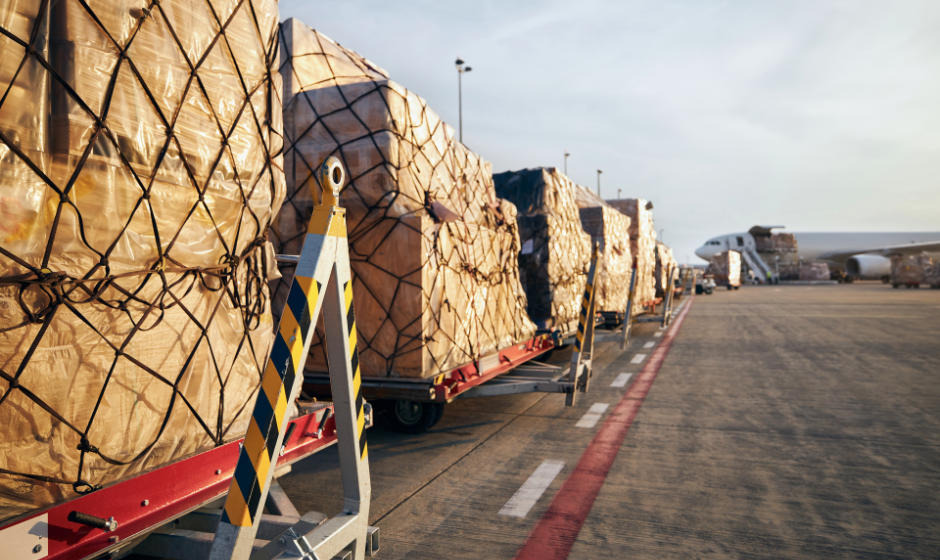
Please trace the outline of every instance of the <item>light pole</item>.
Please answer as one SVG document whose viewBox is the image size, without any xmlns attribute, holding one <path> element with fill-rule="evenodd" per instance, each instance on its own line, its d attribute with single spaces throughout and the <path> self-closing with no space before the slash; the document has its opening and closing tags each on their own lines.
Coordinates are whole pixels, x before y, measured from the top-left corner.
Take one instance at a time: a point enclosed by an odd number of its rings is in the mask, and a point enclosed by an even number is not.
<svg viewBox="0 0 940 560">
<path fill-rule="evenodd" d="M 459 115 L 459 139 L 462 144 L 462 73 L 469 72 L 473 69 L 468 66 L 464 67 L 464 61 L 458 56 L 455 62 L 458 73 L 458 93 Z"/>
<path fill-rule="evenodd" d="M 568 172 L 567 169 L 567 159 L 570 155 L 570 153 L 566 150 L 564 153 L 564 172 L 567 177 Z"/>
<path fill-rule="evenodd" d="M 621 199 L 621 190 L 623 189 L 618 188 L 617 190 L 618 194 L 617 198 L 619 199 L 617 200 Z"/>
<path fill-rule="evenodd" d="M 597 172 L 597 193 L 599 197 L 601 196 L 600 183 L 600 177 L 603 171 L 598 169 Z"/>
</svg>

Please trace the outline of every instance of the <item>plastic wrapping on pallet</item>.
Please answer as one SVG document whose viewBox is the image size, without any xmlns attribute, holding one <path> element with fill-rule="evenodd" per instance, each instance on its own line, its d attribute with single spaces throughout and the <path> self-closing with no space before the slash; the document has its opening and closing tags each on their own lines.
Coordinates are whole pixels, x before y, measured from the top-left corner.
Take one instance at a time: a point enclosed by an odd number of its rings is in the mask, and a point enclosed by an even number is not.
<svg viewBox="0 0 940 560">
<path fill-rule="evenodd" d="M 428 378 L 468 363 L 534 336 L 535 328 L 525 315 L 525 296 L 519 280 L 518 257 L 520 246 L 514 206 L 494 194 L 490 165 L 455 139 L 454 131 L 436 115 L 422 98 L 391 80 L 383 69 L 292 18 L 281 25 L 284 88 L 285 158 L 288 197 L 272 229 L 280 253 L 299 254 L 314 201 L 315 170 L 326 157 L 337 156 L 346 168 L 348 180 L 340 195 L 340 204 L 346 208 L 361 371 L 367 377 Z M 308 371 L 327 372 L 322 328 L 318 328 L 306 367 Z M 285 276 L 276 287 L 275 306 L 286 298 L 293 267 L 281 267 Z"/>
<path fill-rule="evenodd" d="M 129 8 L 126 2 L 36 1 L 0 5 L 0 24 L 4 29 L 0 78 L 5 95 L 0 112 L 0 440 L 0 519 L 14 516 L 243 436 L 267 355 L 272 332 L 264 246 L 265 231 L 284 196 L 280 151 L 279 79 L 275 70 L 277 3 L 272 0 L 252 0 L 214 10 L 208 2 L 160 2 L 149 12 Z"/>
<path fill-rule="evenodd" d="M 716 285 L 721 286 L 739 286 L 741 283 L 741 254 L 736 251 L 724 251 L 713 256 L 706 270 L 706 274 L 713 275 Z"/>
<path fill-rule="evenodd" d="M 633 259 L 630 249 L 630 218 L 615 209 L 585 187 L 575 184 L 575 196 L 579 211 L 582 227 L 599 246 L 598 269 L 597 279 L 595 283 L 596 310 L 602 312 L 624 312 L 627 304 Z"/>
<path fill-rule="evenodd" d="M 631 244 L 631 253 L 636 261 L 637 270 L 636 297 L 633 313 L 638 314 L 644 311 L 643 304 L 656 298 L 656 289 L 654 277 L 656 261 L 655 250 L 657 238 L 652 215 L 652 204 L 644 199 L 616 199 L 606 201 L 610 205 L 631 218 L 630 230 Z"/>
<path fill-rule="evenodd" d="M 494 179 L 497 195 L 515 204 L 519 212 L 519 226 L 522 248 L 519 258 L 520 275 L 528 300 L 528 314 L 540 329 L 559 328 L 563 333 L 571 332 L 576 328 L 591 257 L 591 238 L 582 228 L 578 207 L 575 200 L 574 183 L 555 168 L 534 168 L 495 174 Z"/>
<path fill-rule="evenodd" d="M 940 261 L 927 268 L 925 279 L 925 283 L 929 285 L 933 288 L 940 288 Z"/>
<path fill-rule="evenodd" d="M 670 275 L 675 268 L 677 263 L 674 258 L 672 249 L 660 242 L 656 242 L 656 263 L 654 273 L 655 286 L 657 297 L 664 297 L 666 290 L 665 288 L 668 284 Z M 678 279 L 677 275 L 674 279 Z"/>
<path fill-rule="evenodd" d="M 830 280 L 830 270 L 828 264 L 824 263 L 811 263 L 800 268 L 798 278 L 802 281 L 826 281 Z"/>
<path fill-rule="evenodd" d="M 926 284 L 928 271 L 934 263 L 927 253 L 918 255 L 896 256 L 891 257 L 891 284 Z"/>
</svg>

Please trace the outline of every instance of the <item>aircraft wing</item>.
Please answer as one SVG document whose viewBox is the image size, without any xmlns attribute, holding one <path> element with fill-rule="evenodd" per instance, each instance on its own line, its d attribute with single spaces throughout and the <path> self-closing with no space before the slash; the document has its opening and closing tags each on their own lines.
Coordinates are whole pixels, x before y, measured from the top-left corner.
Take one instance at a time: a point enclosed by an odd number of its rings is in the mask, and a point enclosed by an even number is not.
<svg viewBox="0 0 940 560">
<path fill-rule="evenodd" d="M 863 254 L 878 255 L 884 256 L 920 254 L 922 252 L 940 252 L 940 240 L 936 241 L 923 242 L 889 246 L 879 248 L 845 251 L 835 251 L 819 255 L 818 259 L 822 260 L 839 261 L 843 261 L 855 255 Z"/>
</svg>

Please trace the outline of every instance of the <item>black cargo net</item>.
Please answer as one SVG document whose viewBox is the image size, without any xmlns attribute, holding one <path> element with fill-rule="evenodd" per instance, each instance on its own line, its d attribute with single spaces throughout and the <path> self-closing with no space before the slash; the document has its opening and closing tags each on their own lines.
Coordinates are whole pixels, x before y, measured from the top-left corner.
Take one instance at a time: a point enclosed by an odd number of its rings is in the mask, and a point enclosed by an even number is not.
<svg viewBox="0 0 940 560">
<path fill-rule="evenodd" d="M 275 1 L 241 0 L 219 9 L 210 1 L 150 3 L 148 8 L 127 9 L 126 4 L 77 0 L 7 3 L 0 11 L 0 287 L 0 520 L 242 436 L 266 359 L 271 330 L 264 241 L 272 216 L 284 193 L 279 160 L 280 100 L 270 69 L 275 66 L 277 13 Z"/>
<path fill-rule="evenodd" d="M 453 133 L 420 97 L 389 81 L 385 72 L 363 58 L 291 19 L 282 25 L 282 74 L 285 86 L 285 170 L 288 186 L 287 198 L 273 228 L 278 253 L 299 254 L 314 201 L 315 170 L 324 159 L 335 154 L 349 173 L 339 201 L 347 210 L 360 357 L 363 375 L 425 377 L 457 367 L 531 336 L 535 330 L 525 315 L 525 296 L 519 285 L 517 264 L 519 244 L 514 207 L 495 198 L 488 164 L 453 138 Z M 320 372 L 327 370 L 322 326 L 317 329 L 306 370 Z M 282 265 L 285 276 L 275 287 L 274 302 L 285 300 L 293 267 Z"/>
</svg>

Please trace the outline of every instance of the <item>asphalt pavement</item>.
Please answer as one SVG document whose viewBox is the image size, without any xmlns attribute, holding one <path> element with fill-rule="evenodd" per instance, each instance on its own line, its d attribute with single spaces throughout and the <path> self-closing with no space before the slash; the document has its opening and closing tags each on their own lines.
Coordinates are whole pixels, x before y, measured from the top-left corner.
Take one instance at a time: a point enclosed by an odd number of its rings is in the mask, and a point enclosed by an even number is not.
<svg viewBox="0 0 940 560">
<path fill-rule="evenodd" d="M 398 434 L 379 421 L 368 433 L 373 492 L 370 522 L 382 528 L 381 558 L 593 558 L 938 558 L 940 553 L 940 290 L 893 290 L 877 283 L 837 286 L 749 286 L 685 300 L 687 314 L 667 333 L 650 324 L 637 326 L 630 348 L 620 352 L 617 332 L 599 331 L 592 389 L 573 407 L 565 407 L 562 394 L 534 394 L 461 400 L 447 405 L 442 421 L 424 435 Z M 338 459 L 333 449 L 308 458 L 279 480 L 300 511 L 317 510 L 333 515 L 340 510 Z M 561 351 L 551 361 L 561 366 L 570 360 L 570 351 Z"/>
</svg>

